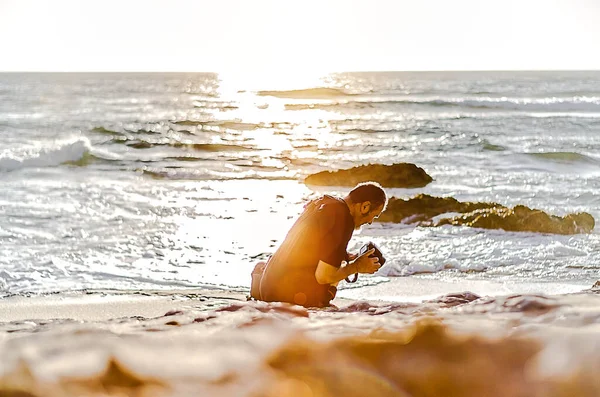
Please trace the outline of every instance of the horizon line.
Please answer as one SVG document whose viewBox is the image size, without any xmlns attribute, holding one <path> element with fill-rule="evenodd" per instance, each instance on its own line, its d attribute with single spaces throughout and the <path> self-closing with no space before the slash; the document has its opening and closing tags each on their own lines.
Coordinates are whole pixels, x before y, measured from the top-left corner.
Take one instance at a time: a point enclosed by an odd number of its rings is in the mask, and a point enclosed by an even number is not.
<svg viewBox="0 0 600 397">
<path fill-rule="evenodd" d="M 466 73 L 503 72 L 600 72 L 600 69 L 445 69 L 433 69 L 429 70 L 355 70 L 333 71 L 323 71 L 321 75 L 351 73 Z M 29 74 L 120 74 L 141 74 L 145 73 L 152 74 L 211 74 L 230 73 L 230 71 L 199 71 L 183 70 L 179 71 L 173 70 L 166 71 L 152 70 L 139 70 L 135 71 L 129 70 L 75 70 L 71 71 L 59 70 L 0 70 L 0 74 L 16 74 L 20 73 Z"/>
</svg>

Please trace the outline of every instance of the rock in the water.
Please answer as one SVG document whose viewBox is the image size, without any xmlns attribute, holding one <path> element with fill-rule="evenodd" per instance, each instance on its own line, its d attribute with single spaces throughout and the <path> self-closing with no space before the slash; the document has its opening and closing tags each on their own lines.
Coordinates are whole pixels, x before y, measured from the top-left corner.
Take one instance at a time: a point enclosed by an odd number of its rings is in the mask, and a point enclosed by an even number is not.
<svg viewBox="0 0 600 397">
<path fill-rule="evenodd" d="M 486 208 L 506 208 L 496 203 L 483 203 L 461 202 L 451 197 L 436 197 L 424 194 L 419 194 L 412 198 L 406 200 L 392 197 L 388 201 L 388 206 L 378 219 L 381 222 L 409 223 L 430 224 L 433 217 L 446 213 L 456 212 L 460 213 L 464 213 Z"/>
<path fill-rule="evenodd" d="M 490 229 L 501 229 L 507 231 L 516 231 L 561 234 L 567 234 L 589 233 L 594 229 L 595 221 L 589 213 L 581 213 L 569 214 L 563 217 L 550 215 L 540 210 L 531 209 L 523 205 L 519 205 L 511 209 L 497 203 L 461 202 L 451 197 L 437 197 L 421 194 L 409 199 L 390 198 L 386 209 L 378 219 L 379 222 L 414 223 L 425 226 L 459 225 Z M 465 215 L 454 217 L 444 218 L 435 223 L 433 218 L 446 213 L 462 213 Z"/>
<path fill-rule="evenodd" d="M 477 210 L 458 217 L 440 220 L 435 226 L 439 226 L 447 224 L 454 225 L 464 225 L 478 228 L 493 229 L 501 229 L 507 231 L 531 232 L 561 234 L 566 235 L 582 233 L 589 233 L 594 229 L 595 221 L 593 217 L 587 213 L 581 213 L 569 214 L 563 217 L 550 215 L 540 210 L 531 209 L 525 206 L 519 205 L 512 209 L 506 208 L 494 208 Z"/>
<path fill-rule="evenodd" d="M 325 171 L 310 175 L 304 181 L 307 185 L 330 186 L 354 186 L 359 183 L 370 181 L 378 182 L 383 187 L 410 188 L 424 187 L 433 180 L 422 168 L 410 163 L 400 163 L 391 165 L 373 164 L 359 166 L 348 169 L 333 171 Z"/>
</svg>

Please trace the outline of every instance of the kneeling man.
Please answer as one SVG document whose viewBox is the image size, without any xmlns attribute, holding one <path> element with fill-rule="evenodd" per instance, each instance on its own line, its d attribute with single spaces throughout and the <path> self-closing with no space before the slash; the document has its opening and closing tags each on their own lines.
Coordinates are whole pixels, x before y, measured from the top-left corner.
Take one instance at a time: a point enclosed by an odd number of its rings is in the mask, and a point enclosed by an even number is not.
<svg viewBox="0 0 600 397">
<path fill-rule="evenodd" d="M 377 257 L 368 257 L 375 251 L 372 249 L 359 256 L 347 253 L 347 246 L 354 231 L 365 224 L 369 224 L 382 213 L 387 204 L 387 196 L 379 183 L 367 182 L 357 185 L 344 199 L 326 195 L 307 204 L 303 212 L 288 233 L 285 239 L 266 264 L 262 262 L 257 265 L 252 276 L 251 296 L 256 299 L 271 302 L 275 301 L 284 302 L 310 307 L 325 307 L 335 296 L 337 283 L 355 273 L 373 274 L 380 266 Z"/>
</svg>

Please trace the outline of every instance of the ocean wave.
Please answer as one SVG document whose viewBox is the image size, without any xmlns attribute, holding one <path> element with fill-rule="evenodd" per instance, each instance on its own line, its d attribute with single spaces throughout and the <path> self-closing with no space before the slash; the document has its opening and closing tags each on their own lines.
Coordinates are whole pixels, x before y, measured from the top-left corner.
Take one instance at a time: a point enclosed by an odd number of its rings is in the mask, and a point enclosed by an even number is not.
<svg viewBox="0 0 600 397">
<path fill-rule="evenodd" d="M 126 128 L 122 128 L 121 132 L 114 130 L 109 129 L 102 126 L 95 127 L 91 129 L 91 131 L 97 133 L 105 135 L 121 136 L 121 134 L 137 134 L 154 135 L 161 134 L 165 132 L 160 130 L 161 126 L 160 125 L 156 126 L 156 125 L 149 129 L 147 128 L 130 129 Z M 153 129 L 155 128 L 160 128 L 157 130 Z"/>
<path fill-rule="evenodd" d="M 250 123 L 237 121 L 227 120 L 212 120 L 208 121 L 196 120 L 191 120 L 187 119 L 183 120 L 172 121 L 173 124 L 177 125 L 203 127 L 217 127 L 225 129 L 245 131 L 246 130 L 254 130 L 260 128 L 268 128 L 272 126 L 268 124 Z"/>
<path fill-rule="evenodd" d="M 42 148 L 38 151 L 21 158 L 8 156 L 0 158 L 0 171 L 13 171 L 24 168 L 48 167 L 57 166 L 63 164 L 78 164 L 83 161 L 87 161 L 92 158 L 90 153 L 91 147 L 90 142 L 86 139 L 81 138 L 73 141 L 62 143 L 53 148 Z"/>
<path fill-rule="evenodd" d="M 125 129 L 123 130 L 127 133 L 138 134 L 159 134 L 162 132 L 158 131 L 150 130 L 143 128 L 142 128 L 135 130 Z"/>
<path fill-rule="evenodd" d="M 316 102 L 285 104 L 284 106 L 286 110 L 294 111 L 307 110 L 331 110 L 336 108 L 339 109 L 357 109 L 374 108 L 377 104 L 386 102 L 387 101 L 373 100 L 345 100 L 331 101 L 315 103 Z M 395 101 L 390 102 L 394 103 Z"/>
<path fill-rule="evenodd" d="M 356 95 L 347 92 L 341 89 L 324 87 L 315 87 L 315 88 L 288 90 L 257 91 L 257 95 L 262 96 L 271 96 L 281 98 L 299 99 L 312 98 L 325 98 Z"/>
<path fill-rule="evenodd" d="M 372 134 L 387 133 L 391 133 L 398 132 L 400 129 L 393 129 L 386 127 L 380 128 L 368 128 L 352 125 L 347 126 L 340 123 L 336 123 L 335 121 L 330 121 L 329 123 L 333 130 L 342 133 L 350 132 L 357 133 Z"/>
<path fill-rule="evenodd" d="M 428 102 L 435 106 L 459 106 L 473 108 L 532 111 L 600 111 L 600 97 L 575 97 L 559 98 L 555 97 L 541 98 L 521 98 L 499 97 L 468 97 L 466 98 L 436 99 Z"/>
<path fill-rule="evenodd" d="M 98 126 L 100 127 L 95 127 L 90 131 L 102 134 L 112 135 L 116 135 L 119 134 L 118 132 L 108 129 L 102 126 Z"/>
<path fill-rule="evenodd" d="M 247 146 L 231 144 L 208 143 L 198 144 L 186 144 L 179 143 L 172 145 L 175 147 L 191 148 L 197 151 L 217 152 L 226 151 L 248 151 L 259 150 L 259 149 Z"/>
<path fill-rule="evenodd" d="M 490 151 L 505 151 L 507 148 L 504 146 L 490 143 L 487 139 L 483 139 L 481 142 L 483 150 Z"/>
<path fill-rule="evenodd" d="M 462 97 L 422 97 L 408 96 L 396 97 L 375 96 L 371 97 L 357 96 L 342 101 L 313 103 L 288 104 L 284 106 L 289 110 L 324 109 L 330 109 L 336 107 L 358 107 L 394 105 L 420 105 L 441 108 L 458 108 L 523 111 L 568 112 L 600 112 L 600 97 L 593 96 L 589 97 L 580 96 L 570 97 L 546 97 L 542 98 L 512 97 L 480 97 L 476 96 Z M 310 97 L 297 97 L 301 99 Z"/>
<path fill-rule="evenodd" d="M 285 171 L 277 172 L 258 172 L 253 170 L 240 172 L 239 171 L 227 172 L 220 172 L 208 170 L 202 170 L 204 171 L 185 169 L 181 168 L 177 169 L 172 168 L 166 169 L 145 167 L 134 170 L 155 179 L 182 180 L 208 180 L 219 181 L 242 180 L 260 180 L 273 181 L 298 180 L 298 176 Z"/>
<path fill-rule="evenodd" d="M 250 151 L 261 150 L 261 149 L 253 147 L 241 145 L 224 143 L 190 143 L 167 141 L 158 141 L 154 142 L 136 139 L 129 139 L 125 137 L 117 137 L 112 140 L 111 143 L 123 144 L 131 148 L 138 149 L 148 149 L 156 147 L 168 147 L 188 149 L 192 149 L 196 151 L 214 152 L 237 151 Z"/>
<path fill-rule="evenodd" d="M 579 163 L 596 164 L 600 164 L 599 160 L 583 154 L 575 152 L 543 152 L 539 153 L 523 153 L 527 156 L 537 159 L 555 162 L 568 163 Z"/>
</svg>

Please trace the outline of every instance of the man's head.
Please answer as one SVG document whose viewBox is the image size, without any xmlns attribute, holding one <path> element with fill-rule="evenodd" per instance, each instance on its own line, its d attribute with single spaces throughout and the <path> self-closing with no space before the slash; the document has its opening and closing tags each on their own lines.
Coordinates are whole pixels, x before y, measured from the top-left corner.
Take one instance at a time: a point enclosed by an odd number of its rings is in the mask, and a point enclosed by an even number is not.
<svg viewBox="0 0 600 397">
<path fill-rule="evenodd" d="M 365 182 L 359 184 L 354 188 L 350 192 L 345 198 L 346 203 L 347 203 L 354 220 L 356 230 L 365 224 L 371 224 L 385 209 L 387 205 L 387 197 L 385 192 L 381 186 L 375 182 Z"/>
</svg>

